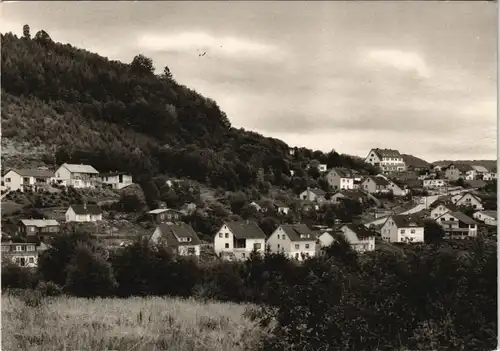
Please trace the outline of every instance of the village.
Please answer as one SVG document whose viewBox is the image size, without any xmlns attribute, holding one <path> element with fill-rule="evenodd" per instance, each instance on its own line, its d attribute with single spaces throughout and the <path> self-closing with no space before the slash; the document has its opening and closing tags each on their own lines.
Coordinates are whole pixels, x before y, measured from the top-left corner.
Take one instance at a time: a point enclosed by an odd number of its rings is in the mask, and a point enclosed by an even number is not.
<svg viewBox="0 0 500 351">
<path fill-rule="evenodd" d="M 341 204 L 345 201 L 353 201 L 365 205 L 364 216 L 357 216 L 348 221 L 335 220 L 331 227 L 313 223 L 280 223 L 268 236 L 256 221 L 227 219 L 215 233 L 204 233 L 204 237 L 212 237 L 211 241 L 204 240 L 183 218 L 190 213 L 198 210 L 196 204 L 188 203 L 180 208 L 170 208 L 165 203 L 144 213 L 150 223 L 149 234 L 140 234 L 134 239 L 146 239 L 152 244 L 168 246 L 177 255 L 199 257 L 204 250 L 216 259 L 229 260 L 246 260 L 252 252 L 267 253 L 281 253 L 298 261 L 322 254 L 322 249 L 329 246 L 342 235 L 357 252 L 373 251 L 388 244 L 413 244 L 426 242 L 426 223 L 433 222 L 441 228 L 445 239 L 450 240 L 496 235 L 497 217 L 496 201 L 491 201 L 494 194 L 485 190 L 497 177 L 496 169 L 488 169 L 482 165 L 450 164 L 430 164 L 413 156 L 400 154 L 397 150 L 374 148 L 363 161 L 377 168 L 380 172 L 375 175 L 364 174 L 347 168 L 330 168 L 322 164 L 308 165 L 317 168 L 333 191 L 327 192 L 322 189 L 306 187 L 298 196 L 293 205 L 279 200 L 253 201 L 247 205 L 260 213 L 273 212 L 276 216 L 286 217 L 294 207 L 306 212 L 320 211 L 323 206 Z M 71 224 L 81 225 L 90 224 L 97 226 L 109 219 L 109 213 L 98 204 L 85 202 L 67 205 L 62 218 L 21 218 L 10 231 L 2 227 L 2 256 L 22 267 L 36 267 L 39 255 L 50 246 L 50 241 Z M 44 167 L 33 169 L 5 169 L 2 174 L 2 201 L 16 193 L 33 193 L 46 192 L 50 189 L 106 189 L 113 192 L 119 192 L 135 184 L 130 174 L 119 172 L 100 173 L 92 165 L 64 164 L 54 171 Z M 118 246 L 123 247 L 134 240 L 122 240 Z M 393 199 L 388 206 L 385 199 Z M 3 219 L 9 216 L 4 212 Z"/>
</svg>

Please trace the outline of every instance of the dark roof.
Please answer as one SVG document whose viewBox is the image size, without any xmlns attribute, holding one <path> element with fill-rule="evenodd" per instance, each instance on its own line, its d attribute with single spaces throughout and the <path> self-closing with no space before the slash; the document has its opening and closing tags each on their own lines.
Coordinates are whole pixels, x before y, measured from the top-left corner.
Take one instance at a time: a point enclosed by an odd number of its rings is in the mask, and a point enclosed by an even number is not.
<svg viewBox="0 0 500 351">
<path fill-rule="evenodd" d="M 274 206 L 279 207 L 289 207 L 289 206 L 282 202 L 278 200 L 275 200 L 274 202 Z"/>
<path fill-rule="evenodd" d="M 438 200 L 433 203 L 432 202 L 431 208 L 434 209 L 441 205 L 445 206 L 448 209 L 453 212 L 454 211 L 458 211 L 458 207 L 454 204 L 450 202 L 448 202 L 441 200 L 438 199 Z"/>
<path fill-rule="evenodd" d="M 353 198 L 357 199 L 366 197 L 366 195 L 360 191 L 358 190 L 348 190 L 344 189 L 339 191 L 338 191 L 333 195 L 339 194 L 339 193 L 349 198 Z"/>
<path fill-rule="evenodd" d="M 374 177 L 369 177 L 366 179 L 372 179 L 375 183 L 376 185 L 383 186 L 388 186 L 390 184 L 385 178 L 373 176 Z"/>
<path fill-rule="evenodd" d="M 398 158 L 402 157 L 402 156 L 398 150 L 388 149 L 382 149 L 376 148 L 372 150 L 377 154 L 379 158 L 388 157 L 394 158 Z"/>
<path fill-rule="evenodd" d="M 473 170 L 472 166 L 468 164 L 455 164 L 455 167 L 461 172 L 466 172 L 472 170 Z"/>
<path fill-rule="evenodd" d="M 201 242 L 198 236 L 191 226 L 185 223 L 180 222 L 178 223 L 163 223 L 158 226 L 161 232 L 163 238 L 166 240 L 167 246 L 172 246 L 195 245 L 199 245 Z M 186 238 L 191 239 L 188 241 L 180 241 L 179 238 Z"/>
<path fill-rule="evenodd" d="M 353 174 L 351 170 L 346 168 L 332 168 L 330 171 L 334 170 L 341 178 L 352 178 L 353 176 Z"/>
<path fill-rule="evenodd" d="M 54 177 L 54 172 L 49 170 L 35 169 L 9 169 L 5 174 L 9 171 L 13 171 L 20 175 L 24 177 L 34 177 L 47 178 Z"/>
<path fill-rule="evenodd" d="M 310 188 L 309 191 L 319 196 L 323 196 L 326 195 L 326 192 L 323 190 L 319 188 Z M 307 190 L 308 189 L 304 190 L 307 191 Z"/>
<path fill-rule="evenodd" d="M 366 226 L 362 225 L 350 224 L 346 224 L 346 225 L 350 230 L 354 232 L 359 239 L 363 239 L 376 236 L 376 233 L 375 233 L 367 228 Z"/>
<path fill-rule="evenodd" d="M 485 210 L 481 211 L 478 211 L 484 215 L 492 217 L 496 219 L 497 219 L 498 212 L 493 210 Z"/>
<path fill-rule="evenodd" d="M 423 225 L 422 221 L 418 216 L 408 215 L 393 215 L 389 217 L 395 222 L 397 227 L 400 228 L 407 228 L 413 226 L 422 227 Z"/>
<path fill-rule="evenodd" d="M 312 230 L 305 224 L 285 224 L 280 226 L 285 233 L 292 242 L 297 241 L 316 241 L 318 233 Z"/>
<path fill-rule="evenodd" d="M 478 180 L 467 180 L 464 182 L 474 188 L 482 188 L 486 186 L 486 182 L 480 179 L 476 179 Z"/>
<path fill-rule="evenodd" d="M 266 239 L 266 235 L 258 225 L 255 221 L 226 221 L 225 224 L 231 231 L 237 239 Z"/>
<path fill-rule="evenodd" d="M 86 214 L 93 215 L 97 215 L 102 214 L 102 210 L 101 209 L 98 205 L 92 204 L 88 204 L 86 205 L 70 205 L 70 206 L 77 215 L 88 215 Z"/>
<path fill-rule="evenodd" d="M 407 154 L 402 154 L 403 160 L 408 167 L 421 168 L 426 168 L 430 166 L 430 164 L 426 161 L 417 157 Z"/>
<path fill-rule="evenodd" d="M 451 212 L 451 215 L 456 218 L 460 221 L 466 224 L 472 224 L 470 225 L 477 224 L 477 223 L 475 220 L 469 217 L 463 213 L 459 211 L 454 211 L 456 212 Z"/>
</svg>

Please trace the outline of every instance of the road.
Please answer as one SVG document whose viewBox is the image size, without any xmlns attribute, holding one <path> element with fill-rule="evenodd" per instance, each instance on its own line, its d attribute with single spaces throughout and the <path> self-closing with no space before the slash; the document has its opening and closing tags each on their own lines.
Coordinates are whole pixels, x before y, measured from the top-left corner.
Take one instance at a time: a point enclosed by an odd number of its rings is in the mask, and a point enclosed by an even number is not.
<svg viewBox="0 0 500 351">
<path fill-rule="evenodd" d="M 430 207 L 430 205 L 436 201 L 439 197 L 445 194 L 441 194 L 439 195 L 433 195 L 421 198 L 424 200 L 423 203 L 418 204 L 414 207 L 404 212 L 399 213 L 404 215 L 418 212 Z M 371 225 L 382 225 L 386 220 L 389 216 L 385 216 L 364 224 L 367 227 Z M 460 193 L 469 191 L 472 189 L 464 189 L 458 190 L 448 192 L 447 194 L 452 196 Z"/>
</svg>

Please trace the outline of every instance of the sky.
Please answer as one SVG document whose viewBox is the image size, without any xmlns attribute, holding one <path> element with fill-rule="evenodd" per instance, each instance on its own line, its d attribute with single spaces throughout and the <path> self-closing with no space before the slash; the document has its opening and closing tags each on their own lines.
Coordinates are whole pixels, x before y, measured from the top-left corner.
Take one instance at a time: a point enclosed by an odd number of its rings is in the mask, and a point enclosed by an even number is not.
<svg viewBox="0 0 500 351">
<path fill-rule="evenodd" d="M 272 1 L 170 2 L 3 2 L 1 9 L 0 31 L 22 35 L 22 25 L 29 24 L 33 35 L 40 29 L 46 30 L 54 41 L 66 42 L 113 59 L 129 62 L 140 53 L 152 58 L 158 74 L 167 65 L 177 81 L 216 101 L 234 126 L 280 139 L 291 145 L 350 154 L 366 157 L 371 148 L 390 148 L 431 161 L 446 159 L 497 159 L 497 10 L 495 2 L 409 2 L 345 2 L 335 1 L 301 2 Z"/>
</svg>

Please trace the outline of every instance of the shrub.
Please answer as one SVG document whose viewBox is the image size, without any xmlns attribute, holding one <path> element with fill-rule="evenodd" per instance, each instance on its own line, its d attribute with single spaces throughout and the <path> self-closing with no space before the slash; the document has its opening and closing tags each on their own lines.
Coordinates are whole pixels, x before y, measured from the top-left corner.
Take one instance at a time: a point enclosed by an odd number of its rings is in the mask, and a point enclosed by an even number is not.
<svg viewBox="0 0 500 351">
<path fill-rule="evenodd" d="M 63 291 L 62 287 L 52 282 L 50 282 L 40 281 L 37 285 L 35 290 L 39 292 L 44 296 L 50 297 L 62 295 Z"/>
</svg>

